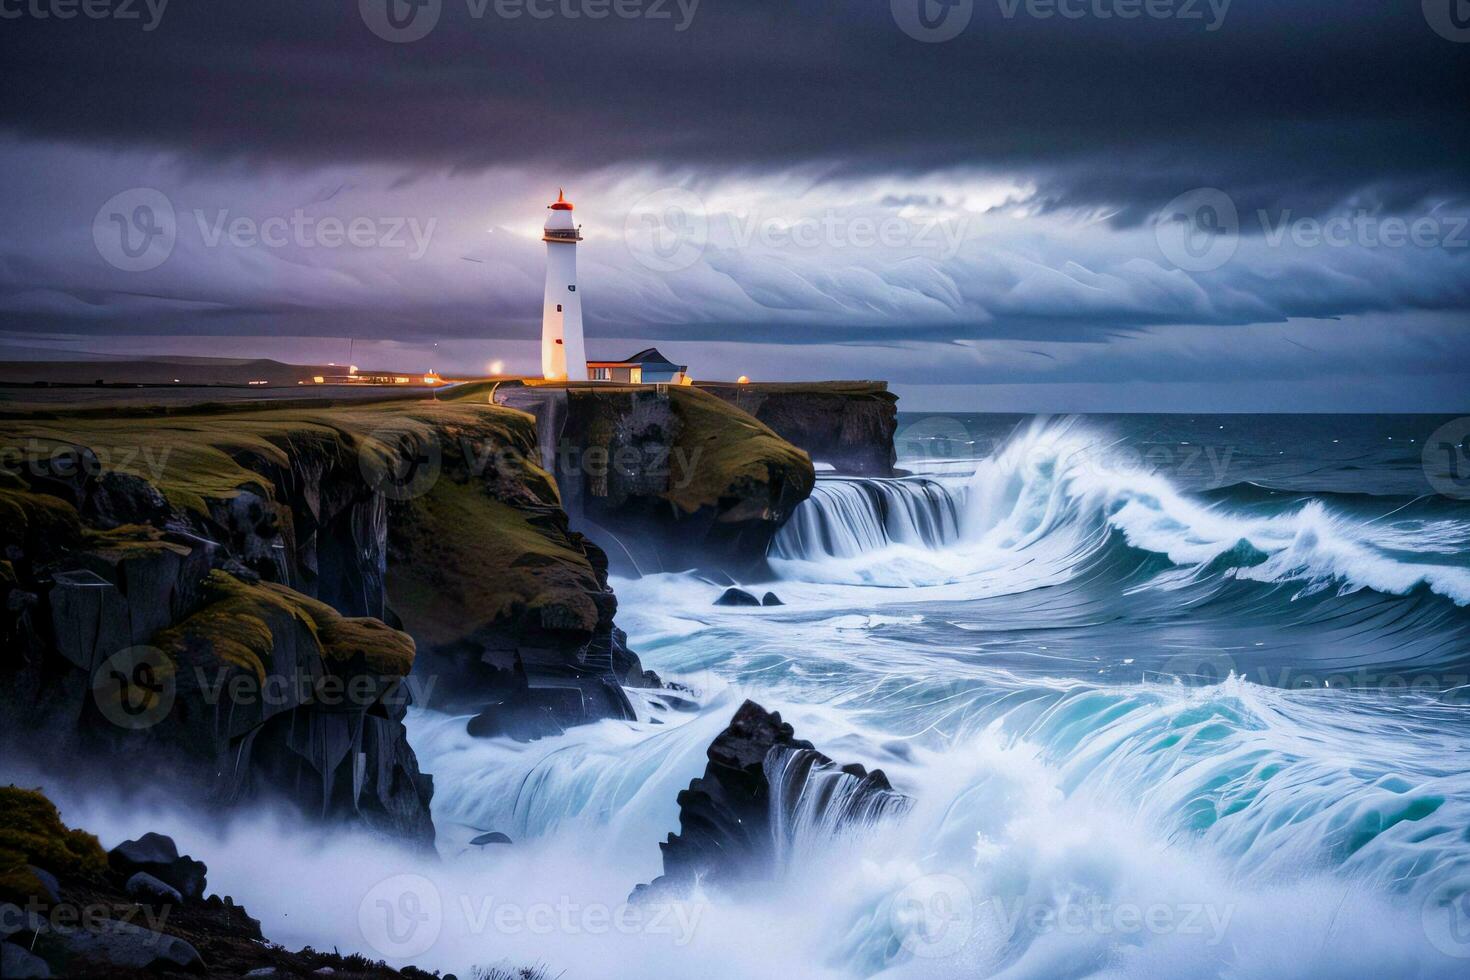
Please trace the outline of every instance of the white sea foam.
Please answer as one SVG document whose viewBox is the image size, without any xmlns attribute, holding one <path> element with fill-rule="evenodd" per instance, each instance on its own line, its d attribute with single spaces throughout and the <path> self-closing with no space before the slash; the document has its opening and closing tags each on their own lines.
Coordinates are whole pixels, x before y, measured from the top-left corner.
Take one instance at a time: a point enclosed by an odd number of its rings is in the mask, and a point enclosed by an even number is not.
<svg viewBox="0 0 1470 980">
<path fill-rule="evenodd" d="M 1243 579 L 1274 583 L 1297 582 L 1307 591 L 1369 589 L 1387 594 L 1404 594 L 1422 585 L 1460 605 L 1470 604 L 1470 569 L 1424 558 L 1462 553 L 1470 522 L 1368 521 L 1334 512 L 1320 500 L 1308 500 L 1277 514 L 1257 515 L 1226 503 L 1204 503 L 1178 490 L 1163 476 L 1111 460 L 1108 440 L 1075 421 L 1037 422 L 1020 432 L 993 457 L 978 461 L 972 477 L 911 480 L 824 480 L 777 539 L 772 564 L 784 578 L 802 582 L 933 589 L 932 595 L 905 594 L 901 601 L 982 597 L 1024 591 L 1065 581 L 1108 547 L 1113 531 L 1134 548 L 1165 556 L 1176 566 L 1200 570 L 1244 546 L 1256 561 L 1218 570 Z"/>
</svg>

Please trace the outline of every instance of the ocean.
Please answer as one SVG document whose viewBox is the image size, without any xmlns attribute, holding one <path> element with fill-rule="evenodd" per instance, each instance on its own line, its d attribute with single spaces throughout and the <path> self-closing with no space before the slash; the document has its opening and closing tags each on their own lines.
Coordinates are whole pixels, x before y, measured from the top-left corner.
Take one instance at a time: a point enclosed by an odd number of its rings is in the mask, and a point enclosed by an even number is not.
<svg viewBox="0 0 1470 980">
<path fill-rule="evenodd" d="M 726 582 L 689 572 L 615 581 L 621 623 L 646 666 L 693 692 L 683 699 L 636 692 L 637 721 L 603 721 L 529 744 L 469 737 L 464 718 L 413 708 L 407 724 L 423 770 L 434 775 L 440 865 L 346 837 L 333 849 L 277 826 L 235 830 L 230 846 L 185 836 L 282 944 L 353 935 L 375 887 L 433 926 L 396 950 L 402 961 L 468 975 L 471 964 L 544 965 L 548 976 L 653 978 L 1340 978 L 1463 977 L 1470 974 L 1470 476 L 1457 469 L 1470 419 L 1409 416 L 903 416 L 897 441 L 904 478 L 860 479 L 824 475 L 771 547 L 772 578 L 747 585 L 779 594 L 783 607 L 715 607 Z M 832 759 L 883 769 L 914 806 L 880 822 L 833 831 L 807 808 L 780 830 L 778 876 L 737 899 L 698 890 L 687 903 L 653 912 L 625 904 L 629 890 L 661 873 L 660 840 L 678 828 L 678 793 L 705 768 L 705 749 L 746 697 L 776 711 Z M 472 847 L 470 838 L 492 829 L 511 836 L 513 847 Z"/>
<path fill-rule="evenodd" d="M 689 934 L 559 937 L 554 947 L 508 943 L 575 975 L 744 977 L 776 971 L 800 977 L 1464 977 L 1470 957 L 1470 488 L 1449 452 L 1463 437 L 1459 419 L 1415 416 L 902 416 L 897 442 L 906 478 L 823 478 L 774 543 L 770 557 L 781 608 L 715 608 L 723 584 L 690 573 L 617 581 L 621 622 L 647 666 L 697 692 L 690 712 L 643 704 L 637 724 L 606 722 L 528 746 L 479 742 L 462 734 L 462 720 L 419 713 L 410 726 L 423 767 L 436 775 L 435 818 L 440 827 L 495 828 L 533 845 L 550 870 L 503 858 L 502 888 L 519 901 L 613 902 L 660 870 L 656 842 L 677 827 L 676 793 L 704 767 L 704 749 L 745 697 L 776 710 L 833 759 L 881 768 L 916 803 L 906 815 L 836 835 L 799 823 L 781 843 L 782 875 L 755 899 L 703 902 Z"/>
</svg>

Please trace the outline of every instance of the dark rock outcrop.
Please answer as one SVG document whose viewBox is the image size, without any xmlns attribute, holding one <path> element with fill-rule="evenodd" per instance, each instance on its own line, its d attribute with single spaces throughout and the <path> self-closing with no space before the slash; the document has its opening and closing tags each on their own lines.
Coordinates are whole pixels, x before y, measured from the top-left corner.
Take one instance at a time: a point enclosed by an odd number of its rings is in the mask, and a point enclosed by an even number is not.
<svg viewBox="0 0 1470 980">
<path fill-rule="evenodd" d="M 792 726 L 749 699 L 736 712 L 730 724 L 708 747 L 706 772 L 679 794 L 680 830 L 661 844 L 664 875 L 632 892 L 634 901 L 685 896 L 696 882 L 715 891 L 732 892 L 780 875 L 779 856 L 804 833 L 829 833 L 901 813 L 911 804 L 909 798 L 893 790 L 883 772 L 853 764 L 840 767 L 807 741 L 796 738 Z"/>
<path fill-rule="evenodd" d="M 760 606 L 762 602 L 749 592 L 737 587 L 730 587 L 715 600 L 714 605 L 719 606 Z"/>
<path fill-rule="evenodd" d="M 541 385 L 500 385 L 494 395 L 496 402 L 531 413 L 535 417 L 542 465 L 555 475 L 569 513 L 607 548 L 616 567 L 634 574 L 710 567 L 739 575 L 761 567 L 771 538 L 812 488 L 815 474 L 807 455 L 748 414 L 691 386 Z"/>
<path fill-rule="evenodd" d="M 786 604 L 773 592 L 767 591 L 761 599 L 761 605 L 766 607 L 777 606 L 781 606 Z"/>
<path fill-rule="evenodd" d="M 894 437 L 897 426 L 897 396 L 888 391 L 885 381 L 841 381 L 837 382 L 735 384 L 700 382 L 697 387 L 753 416 L 783 438 L 808 453 L 814 462 L 830 464 L 838 473 L 867 476 L 893 476 L 896 457 Z"/>
<path fill-rule="evenodd" d="M 66 827 L 51 802 L 37 791 L 0 786 L 0 977 L 144 978 L 161 975 L 192 975 L 221 978 L 268 974 L 285 977 L 340 975 L 377 980 L 429 980 L 431 975 L 411 967 L 399 971 L 361 957 L 305 949 L 295 953 L 266 942 L 258 922 L 226 896 L 193 897 L 138 892 L 128 884 L 145 873 L 126 870 L 140 862 L 155 866 L 178 852 L 170 839 L 153 833 L 115 848 L 112 866 L 93 835 Z M 48 864 L 43 873 L 55 882 L 56 895 L 37 889 L 35 879 L 10 873 L 16 861 Z M 196 861 L 184 870 L 202 886 L 207 870 Z"/>
<path fill-rule="evenodd" d="M 602 551 L 569 528 L 554 482 L 538 464 L 536 434 L 529 417 L 482 402 L 425 400 L 284 408 L 201 407 L 0 418 L 0 443 L 24 449 L 0 483 L 0 735 L 5 748 L 66 772 L 82 762 L 126 787 L 149 786 L 214 807 L 260 798 L 285 799 L 316 819 L 352 822 L 429 847 L 431 779 L 420 772 L 401 721 L 416 689 L 433 704 L 488 713 L 494 731 L 527 736 L 525 718 L 550 720 L 549 732 L 592 719 L 632 715 L 621 685 L 655 686 L 612 621 L 616 608 Z"/>
<path fill-rule="evenodd" d="M 180 903 L 185 899 L 176 888 L 148 873 L 139 871 L 128 878 L 124 887 L 127 894 L 142 903 Z"/>
<path fill-rule="evenodd" d="M 48 925 L 38 930 L 30 945 L 47 964 L 62 975 L 77 976 L 93 973 L 118 973 L 137 970 L 177 969 L 202 973 L 204 964 L 199 951 L 191 944 L 180 938 L 119 920 L 104 919 L 85 927 L 60 928 Z"/>
<path fill-rule="evenodd" d="M 132 878 L 141 875 L 154 879 L 177 891 L 182 898 L 188 900 L 202 900 L 207 884 L 207 868 L 203 863 L 187 856 L 181 856 L 172 837 L 155 833 L 147 833 L 138 839 L 124 841 L 108 853 L 108 865 L 114 872 L 127 879 L 130 890 L 134 888 Z M 146 881 L 137 885 L 138 891 L 148 887 Z"/>
</svg>

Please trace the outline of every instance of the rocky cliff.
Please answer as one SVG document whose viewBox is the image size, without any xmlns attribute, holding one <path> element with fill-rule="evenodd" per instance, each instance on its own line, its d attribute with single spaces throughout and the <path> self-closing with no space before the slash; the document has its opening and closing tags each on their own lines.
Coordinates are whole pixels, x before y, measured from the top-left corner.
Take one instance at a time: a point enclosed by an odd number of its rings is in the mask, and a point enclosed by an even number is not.
<svg viewBox="0 0 1470 980">
<path fill-rule="evenodd" d="M 702 567 L 718 568 L 738 576 L 762 564 L 771 538 L 812 488 L 815 474 L 809 457 L 752 416 L 703 391 L 685 386 L 653 386 L 536 384 L 498 386 L 495 401 L 535 415 L 543 466 L 554 473 L 572 518 L 605 544 L 617 565 L 641 573 Z"/>
<path fill-rule="evenodd" d="M 799 844 L 798 835 L 814 832 L 823 836 L 905 812 L 911 799 L 894 791 L 882 770 L 867 771 L 861 764 L 839 765 L 794 734 L 792 725 L 748 699 L 735 713 L 729 726 L 708 746 L 706 771 L 678 795 L 680 829 L 661 844 L 664 875 L 634 890 L 632 899 L 646 901 L 685 897 L 695 885 L 727 894 L 779 876 L 779 856 Z"/>
<path fill-rule="evenodd" d="M 886 381 L 845 381 L 837 382 L 724 384 L 700 382 L 697 387 L 753 416 L 784 439 L 808 453 L 813 462 L 830 464 L 838 473 L 867 476 L 893 476 L 896 457 L 894 439 L 897 423 L 897 397 L 888 391 Z"/>
<path fill-rule="evenodd" d="M 484 403 L 428 400 L 229 409 L 205 407 L 15 416 L 0 422 L 0 739 L 35 760 L 168 788 L 214 806 L 261 798 L 286 799 L 316 817 L 357 823 L 429 845 L 431 780 L 420 772 L 401 723 L 413 688 L 431 703 L 477 711 L 478 731 L 530 737 L 590 719 L 629 713 L 620 683 L 655 684 L 624 645 L 601 551 L 569 528 L 554 483 L 538 463 L 532 418 Z"/>
<path fill-rule="evenodd" d="M 66 826 L 54 805 L 39 792 L 0 785 L 0 978 L 152 978 L 172 976 L 239 977 L 333 976 L 366 980 L 427 980 L 438 976 L 409 966 L 400 971 L 358 955 L 287 950 L 266 941 L 260 924 L 230 898 L 206 893 L 208 870 L 203 863 L 179 854 L 174 840 L 153 832 L 105 851 L 95 835 Z M 516 975 L 537 978 L 537 971 L 523 971 Z"/>
</svg>

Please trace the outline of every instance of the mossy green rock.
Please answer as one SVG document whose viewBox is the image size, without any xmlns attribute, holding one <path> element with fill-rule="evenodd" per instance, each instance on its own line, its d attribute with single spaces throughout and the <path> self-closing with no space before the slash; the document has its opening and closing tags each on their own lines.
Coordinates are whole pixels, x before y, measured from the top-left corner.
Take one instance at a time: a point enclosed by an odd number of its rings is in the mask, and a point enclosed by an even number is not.
<svg viewBox="0 0 1470 980">
<path fill-rule="evenodd" d="M 29 868 L 35 866 L 57 875 L 88 877 L 99 877 L 107 871 L 106 855 L 96 837 L 82 831 L 69 828 L 63 823 L 56 807 L 39 791 L 11 786 L 0 787 L 0 901 L 8 901 L 24 907 L 32 898 L 45 894 L 43 885 Z"/>
<path fill-rule="evenodd" d="M 538 384 L 503 388 L 495 393 L 498 401 L 536 414 L 543 461 L 551 460 L 569 512 L 606 546 L 618 566 L 639 573 L 709 566 L 740 574 L 762 564 L 770 539 L 814 486 L 814 470 L 809 456 L 749 414 L 692 386 L 656 386 Z"/>
</svg>

